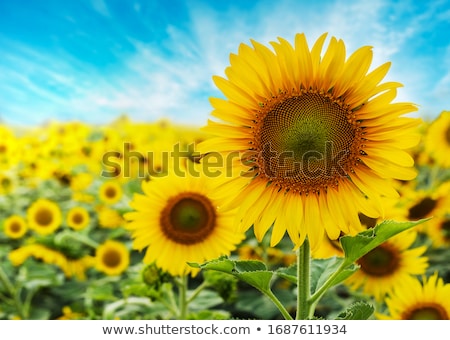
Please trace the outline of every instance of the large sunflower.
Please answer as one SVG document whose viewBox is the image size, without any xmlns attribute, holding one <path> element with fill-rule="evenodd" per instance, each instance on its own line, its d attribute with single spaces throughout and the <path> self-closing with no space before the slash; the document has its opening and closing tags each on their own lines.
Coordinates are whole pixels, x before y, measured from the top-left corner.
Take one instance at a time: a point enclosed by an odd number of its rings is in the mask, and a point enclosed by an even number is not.
<svg viewBox="0 0 450 340">
<path fill-rule="evenodd" d="M 416 231 L 406 231 L 386 241 L 365 255 L 356 262 L 360 265 L 360 269 L 346 280 L 346 284 L 354 290 L 362 289 L 364 293 L 373 296 L 379 301 L 387 294 L 391 292 L 398 283 L 411 276 L 424 274 L 428 266 L 428 258 L 423 256 L 427 248 L 426 246 L 422 246 L 411 248 L 415 240 L 417 235 Z"/>
<path fill-rule="evenodd" d="M 425 140 L 425 149 L 428 154 L 435 160 L 437 164 L 443 167 L 448 168 L 450 167 L 450 157 L 448 157 L 450 150 L 450 111 L 443 111 L 436 120 L 431 123 L 428 129 Z"/>
<path fill-rule="evenodd" d="M 404 281 L 399 281 L 392 295 L 386 298 L 386 302 L 388 309 L 389 315 L 376 313 L 377 319 L 394 320 L 450 320 L 450 305 L 449 301 L 450 293 L 450 283 L 445 284 L 442 278 L 438 277 L 437 272 L 428 278 L 425 278 L 421 281 L 415 278 L 410 278 Z"/>
<path fill-rule="evenodd" d="M 209 121 L 204 130 L 217 136 L 200 144 L 199 151 L 203 154 L 214 152 L 233 153 L 240 152 L 241 158 L 234 166 L 245 173 L 234 172 L 227 190 L 238 199 L 233 203 L 240 206 L 238 214 L 243 231 L 254 225 L 255 236 L 260 240 L 273 224 L 271 246 L 276 245 L 287 231 L 295 246 L 301 245 L 307 235 L 313 249 L 322 241 L 325 230 L 330 239 L 336 239 L 341 232 L 348 234 L 359 228 L 358 211 L 372 218 L 382 215 L 379 196 L 396 197 L 397 193 L 386 179 L 392 178 L 408 180 L 416 176 L 412 157 L 404 150 L 417 144 L 420 135 L 412 133 L 419 120 L 400 116 L 418 109 L 410 103 L 392 103 L 401 84 L 394 82 L 380 83 L 388 71 L 391 63 L 386 63 L 368 73 L 372 58 L 372 48 L 367 46 L 358 49 L 347 60 L 344 42 L 332 37 L 327 49 L 322 53 L 326 34 L 322 35 L 310 50 L 304 34 L 296 34 L 294 47 L 284 39 L 271 43 L 274 51 L 253 40 L 251 46 L 241 44 L 237 53 L 230 56 L 231 65 L 225 72 L 228 79 L 216 76 L 214 80 L 227 99 L 212 98 L 211 102 L 214 109 L 212 115 L 222 122 Z"/>
<path fill-rule="evenodd" d="M 236 232 L 233 223 L 235 216 L 233 210 L 226 210 L 218 209 L 222 204 L 222 200 L 212 195 L 215 181 L 205 176 L 195 177 L 187 173 L 187 177 L 178 177 L 172 173 L 165 177 L 155 178 L 150 181 L 142 181 L 142 187 L 144 194 L 135 194 L 130 205 L 136 211 L 127 213 L 124 217 L 130 222 L 126 226 L 132 233 L 134 248 L 140 250 L 147 248 L 144 260 L 145 264 L 156 262 L 157 266 L 175 276 L 179 276 L 189 274 L 194 275 L 199 271 L 187 265 L 187 262 L 202 262 L 216 258 L 221 255 L 228 255 L 244 237 L 243 233 Z"/>
</svg>

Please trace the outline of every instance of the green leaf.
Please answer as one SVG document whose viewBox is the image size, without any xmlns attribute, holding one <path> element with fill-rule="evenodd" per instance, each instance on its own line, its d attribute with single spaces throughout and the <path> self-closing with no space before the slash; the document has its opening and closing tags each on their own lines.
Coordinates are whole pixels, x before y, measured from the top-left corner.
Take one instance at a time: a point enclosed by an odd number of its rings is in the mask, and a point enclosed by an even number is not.
<svg viewBox="0 0 450 340">
<path fill-rule="evenodd" d="M 324 259 L 313 259 L 311 262 L 311 293 L 315 292 L 337 271 L 344 261 L 344 258 L 335 257 Z M 351 264 L 343 269 L 341 267 L 339 274 L 334 277 L 329 284 L 332 286 L 336 285 L 343 281 L 357 271 L 358 266 Z M 294 284 L 297 284 L 297 265 L 293 265 L 287 268 L 280 268 L 275 272 L 278 276 L 287 280 Z"/>
<path fill-rule="evenodd" d="M 345 254 L 345 262 L 351 264 L 392 237 L 404 231 L 420 224 L 430 219 L 423 219 L 418 221 L 414 221 L 400 222 L 389 220 L 384 221 L 373 228 L 364 231 L 354 236 L 345 236 L 341 237 L 340 242 Z"/>
<path fill-rule="evenodd" d="M 209 261 L 203 264 L 189 263 L 191 266 L 205 270 L 215 270 L 230 274 L 247 283 L 259 290 L 263 292 L 270 292 L 270 285 L 274 272 L 268 271 L 266 266 L 263 262 L 255 260 L 241 260 L 235 261 L 231 260 L 226 257 L 222 257 L 216 260 Z"/>
<path fill-rule="evenodd" d="M 336 257 L 332 257 L 327 259 L 313 259 L 311 263 L 311 292 L 314 293 L 337 271 L 344 261 L 343 258 Z M 330 286 L 334 286 L 342 282 L 358 270 L 358 266 L 354 264 L 350 264 L 350 265 L 340 270 L 338 275 L 334 276 L 332 280 L 328 283 Z"/>
<path fill-rule="evenodd" d="M 128 315 L 135 311 L 140 311 L 143 309 L 148 309 L 153 307 L 153 304 L 149 298 L 139 297 L 130 297 L 126 299 L 121 299 L 105 305 L 103 312 L 102 319 L 111 320 L 120 315 L 121 316 Z"/>
<path fill-rule="evenodd" d="M 348 307 L 345 311 L 339 314 L 336 318 L 336 320 L 366 320 L 370 318 L 374 311 L 374 307 L 365 302 L 359 301 L 360 302 L 356 302 Z"/>
<path fill-rule="evenodd" d="M 295 265 L 293 265 L 289 267 L 283 267 L 279 268 L 276 270 L 276 274 L 280 277 L 283 278 L 296 285 L 297 283 L 297 266 Z"/>
</svg>

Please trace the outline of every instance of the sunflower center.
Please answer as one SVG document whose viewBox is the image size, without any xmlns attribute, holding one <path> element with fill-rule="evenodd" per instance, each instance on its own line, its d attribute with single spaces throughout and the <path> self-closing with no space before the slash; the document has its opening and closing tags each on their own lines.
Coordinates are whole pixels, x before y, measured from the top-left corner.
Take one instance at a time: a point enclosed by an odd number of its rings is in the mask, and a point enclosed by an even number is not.
<svg viewBox="0 0 450 340">
<path fill-rule="evenodd" d="M 442 222 L 440 228 L 442 233 L 445 240 L 450 240 L 450 220 L 444 220 L 446 221 Z"/>
<path fill-rule="evenodd" d="M 110 250 L 105 252 L 102 258 L 102 261 L 105 266 L 110 268 L 114 268 L 118 266 L 120 264 L 121 260 L 121 255 L 115 250 L 111 250 L 113 249 Z"/>
<path fill-rule="evenodd" d="M 434 209 L 437 205 L 437 200 L 435 200 L 429 197 L 425 197 L 425 198 L 420 201 L 420 202 L 413 206 L 409 209 L 409 219 L 419 219 L 427 217 Z"/>
<path fill-rule="evenodd" d="M 5 189 L 9 189 L 11 187 L 11 183 L 12 184 L 10 179 L 8 178 L 2 178 L 0 182 L 1 183 L 1 187 L 3 187 Z"/>
<path fill-rule="evenodd" d="M 447 143 L 448 144 L 450 145 L 450 126 L 449 126 L 446 131 L 445 136 Z"/>
<path fill-rule="evenodd" d="M 426 304 L 422 304 L 412 309 L 407 311 L 402 315 L 402 319 L 407 320 L 448 320 L 450 316 L 447 313 L 443 306 L 435 303 L 430 303 Z"/>
<path fill-rule="evenodd" d="M 112 187 L 107 187 L 105 191 L 105 195 L 106 197 L 111 198 L 111 199 L 116 197 L 117 193 L 116 189 Z"/>
<path fill-rule="evenodd" d="M 396 250 L 392 248 L 389 244 L 382 244 L 371 251 L 358 260 L 358 264 L 361 266 L 361 270 L 367 274 L 373 276 L 386 276 L 391 274 L 397 270 L 400 261 Z"/>
<path fill-rule="evenodd" d="M 255 142 L 258 153 L 256 162 L 262 174 L 272 182 L 286 189 L 302 192 L 318 192 L 330 185 L 336 186 L 340 177 L 344 177 L 352 168 L 356 160 L 355 150 L 359 147 L 359 133 L 355 126 L 355 122 L 351 120 L 351 112 L 346 109 L 344 105 L 324 95 L 313 92 L 305 92 L 298 95 L 280 99 L 272 105 L 267 104 L 267 110 L 262 112 L 262 118 L 257 125 L 255 131 Z"/>
<path fill-rule="evenodd" d="M 42 209 L 38 210 L 35 216 L 35 219 L 37 223 L 41 226 L 47 226 L 51 224 L 53 220 L 53 216 L 52 212 L 48 209 L 44 208 L 40 208 Z"/>
<path fill-rule="evenodd" d="M 215 227 L 216 217 L 215 209 L 211 202 L 207 197 L 197 193 L 186 192 L 170 198 L 161 213 L 160 220 L 162 230 L 165 235 L 176 243 L 185 244 L 189 245 L 201 242 L 208 237 Z"/>
<path fill-rule="evenodd" d="M 22 228 L 21 229 L 21 224 L 17 222 L 12 222 L 10 226 L 10 230 L 15 233 L 20 232 Z"/>
<path fill-rule="evenodd" d="M 83 215 L 79 213 L 75 213 L 72 217 L 72 221 L 76 224 L 81 224 L 84 220 Z"/>
</svg>

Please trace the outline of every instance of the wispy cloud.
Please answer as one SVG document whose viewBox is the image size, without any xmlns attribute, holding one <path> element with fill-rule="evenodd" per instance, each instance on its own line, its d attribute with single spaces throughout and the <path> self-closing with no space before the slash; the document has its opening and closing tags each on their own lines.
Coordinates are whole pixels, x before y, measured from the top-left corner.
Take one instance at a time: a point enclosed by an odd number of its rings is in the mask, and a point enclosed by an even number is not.
<svg viewBox="0 0 450 340">
<path fill-rule="evenodd" d="M 411 4 L 401 2 L 393 5 L 389 1 L 355 2 L 336 0 L 313 5 L 298 1 L 258 2 L 244 9 L 239 2 L 221 9 L 214 8 L 214 3 L 190 3 L 187 21 L 181 26 L 176 22 L 166 22 L 164 39 L 158 42 L 145 42 L 123 31 L 123 27 L 115 27 L 124 34 L 120 38 L 132 47 L 132 51 L 112 50 L 119 62 L 106 67 L 97 67 L 64 50 L 54 54 L 3 38 L 1 51 L 3 56 L 0 65 L 0 117 L 7 122 L 36 124 L 49 119 L 75 119 L 95 123 L 109 122 L 121 113 L 126 113 L 136 120 L 153 120 L 163 116 L 183 123 L 204 124 L 211 110 L 208 97 L 221 95 L 212 82 L 212 74 L 222 75 L 229 62 L 229 54 L 236 52 L 240 43 L 249 43 L 251 38 L 266 43 L 280 36 L 292 41 L 296 32 L 305 32 L 311 44 L 324 31 L 345 41 L 349 54 L 362 45 L 372 45 L 374 49 L 374 67 L 392 59 L 393 65 L 387 80 L 397 80 L 406 85 L 399 93 L 399 100 L 420 103 L 424 115 L 444 109 L 450 92 L 449 47 L 444 55 L 422 55 L 416 42 L 417 36 L 426 41 L 426 35 L 441 23 L 448 23 L 449 19 L 439 2 L 411 16 Z M 92 7 L 105 17 L 114 16 L 103 1 L 92 0 Z M 441 69 L 446 68 L 447 72 L 434 72 L 430 79 L 430 68 L 440 62 Z"/>
</svg>

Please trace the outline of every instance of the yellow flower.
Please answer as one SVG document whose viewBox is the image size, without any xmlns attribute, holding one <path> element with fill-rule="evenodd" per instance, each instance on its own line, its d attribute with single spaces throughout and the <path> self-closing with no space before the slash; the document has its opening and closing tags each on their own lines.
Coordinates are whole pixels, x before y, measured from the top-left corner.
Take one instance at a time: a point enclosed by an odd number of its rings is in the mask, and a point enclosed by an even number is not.
<svg viewBox="0 0 450 340">
<path fill-rule="evenodd" d="M 84 208 L 80 206 L 78 206 L 70 209 L 67 215 L 67 225 L 73 229 L 76 230 L 81 230 L 85 228 L 89 225 L 90 221 L 90 219 L 89 212 Z"/>
<path fill-rule="evenodd" d="M 385 295 L 391 293 L 396 285 L 411 276 L 424 274 L 428 266 L 428 258 L 423 256 L 426 250 L 426 246 L 421 246 L 414 248 L 410 248 L 416 239 L 417 233 L 414 231 L 405 231 L 391 238 L 365 255 L 356 262 L 360 265 L 360 269 L 346 280 L 346 284 L 355 290 L 362 288 L 364 293 L 373 296 L 378 300 L 382 300 Z"/>
<path fill-rule="evenodd" d="M 85 256 L 79 259 L 68 259 L 63 253 L 40 244 L 29 244 L 14 250 L 9 253 L 9 258 L 14 266 L 18 266 L 24 263 L 30 256 L 41 260 L 45 263 L 55 265 L 62 270 L 67 278 L 77 277 L 80 281 L 85 279 L 85 271 L 89 268 L 93 267 L 94 263 L 94 260 L 92 256 Z"/>
<path fill-rule="evenodd" d="M 83 316 L 83 314 L 81 313 L 73 312 L 70 306 L 65 306 L 62 309 L 62 313 L 63 313 L 59 318 L 58 316 L 57 320 L 77 320 L 82 318 Z"/>
<path fill-rule="evenodd" d="M 199 263 L 217 258 L 221 255 L 228 255 L 244 237 L 243 233 L 237 232 L 233 226 L 234 211 L 225 209 L 218 209 L 222 204 L 222 200 L 213 195 L 215 180 L 202 176 L 195 177 L 186 172 L 186 177 L 178 177 L 173 174 L 163 177 L 155 178 L 148 182 L 142 181 L 142 187 L 144 194 L 135 194 L 130 205 L 135 211 L 123 215 L 129 222 L 125 227 L 132 232 L 133 248 L 140 250 L 147 248 L 144 260 L 147 264 L 155 262 L 157 266 L 175 276 L 179 276 L 188 274 L 195 275 L 199 271 L 189 266 L 186 262 L 195 262 Z"/>
<path fill-rule="evenodd" d="M 18 239 L 22 237 L 27 233 L 28 227 L 24 218 L 20 216 L 16 215 L 13 215 L 9 217 L 4 221 L 4 233 L 9 237 L 14 239 Z"/>
<path fill-rule="evenodd" d="M 448 157 L 450 150 L 450 111 L 443 111 L 435 121 L 431 123 L 426 134 L 425 141 L 425 149 L 428 154 L 435 160 L 437 164 L 443 167 L 448 168 L 450 167 L 450 157 Z"/>
<path fill-rule="evenodd" d="M 450 320 L 450 305 L 449 301 L 450 295 L 450 283 L 445 284 L 442 278 L 439 278 L 436 272 L 430 278 L 423 277 L 421 281 L 415 278 L 405 278 L 405 280 L 398 281 L 393 293 L 386 299 L 389 315 L 385 315 L 380 313 L 375 314 L 378 319 L 393 320 Z"/>
<path fill-rule="evenodd" d="M 410 103 L 392 103 L 401 84 L 394 82 L 380 83 L 388 71 L 391 63 L 386 63 L 368 73 L 373 55 L 370 46 L 361 47 L 346 60 L 344 42 L 332 37 L 327 49 L 322 53 L 326 34 L 322 35 L 310 50 L 303 34 L 296 34 L 294 46 L 282 38 L 271 44 L 274 50 L 252 40 L 252 46 L 241 44 L 237 53 L 230 56 L 231 66 L 225 70 L 226 78 L 214 77 L 215 83 L 227 99 L 212 98 L 211 102 L 214 109 L 212 113 L 220 122 L 210 120 L 204 130 L 216 137 L 201 143 L 198 150 L 203 154 L 213 153 L 240 154 L 239 162 L 234 162 L 230 182 L 224 188 L 234 199 L 233 206 L 239 206 L 238 220 L 243 231 L 253 226 L 256 237 L 260 241 L 272 225 L 271 246 L 278 244 L 286 231 L 296 247 L 300 246 L 307 236 L 313 250 L 321 243 L 325 232 L 330 239 L 337 239 L 341 232 L 345 234 L 355 233 L 359 228 L 358 211 L 372 218 L 384 215 L 379 200 L 380 196 L 397 197 L 397 193 L 387 180 L 391 178 L 409 180 L 416 176 L 413 158 L 405 151 L 418 143 L 420 135 L 413 133 L 420 120 L 401 116 L 418 109 Z"/>
<path fill-rule="evenodd" d="M 70 181 L 70 186 L 72 190 L 77 192 L 85 190 L 92 184 L 93 180 L 93 175 L 89 173 L 79 173 L 73 177 L 71 183 Z"/>
<path fill-rule="evenodd" d="M 111 240 L 107 240 L 102 244 L 97 247 L 96 254 L 96 269 L 110 276 L 119 275 L 125 271 L 128 268 L 130 259 L 129 256 L 129 252 L 126 246 L 122 243 L 117 241 Z"/>
<path fill-rule="evenodd" d="M 327 235 L 324 235 L 324 238 L 322 242 L 319 247 L 318 247 L 312 251 L 311 255 L 313 258 L 322 259 L 329 258 L 335 256 L 340 257 L 344 257 L 344 253 L 342 248 L 339 242 L 339 239 L 333 240 L 329 239 Z"/>
<path fill-rule="evenodd" d="M 122 193 L 123 194 L 121 185 L 116 181 L 108 181 L 106 182 L 105 182 L 100 186 L 99 193 L 100 200 L 108 204 L 114 204 L 118 202 L 122 197 Z"/>
<path fill-rule="evenodd" d="M 97 209 L 99 222 L 100 227 L 107 228 L 115 228 L 119 227 L 123 225 L 125 221 L 124 220 L 118 211 L 115 210 L 107 207 L 102 206 Z"/>
<path fill-rule="evenodd" d="M 450 191 L 450 181 L 448 181 L 438 185 L 437 187 L 427 190 L 415 190 L 411 189 L 405 193 L 404 197 L 401 201 L 404 205 L 404 219 L 409 220 L 417 220 L 437 216 L 441 216 L 447 213 L 450 213 L 450 198 L 448 194 Z M 430 222 L 426 222 L 424 226 Z"/>
<path fill-rule="evenodd" d="M 450 250 L 450 214 L 445 216 L 435 217 L 426 223 L 426 228 L 425 226 L 424 231 L 430 239 L 434 248 L 444 247 Z"/>
<path fill-rule="evenodd" d="M 59 206 L 55 203 L 47 199 L 38 199 L 28 208 L 27 213 L 27 218 L 30 229 L 31 229 L 42 235 L 48 235 L 52 233 L 59 228 L 62 222 L 62 215 Z"/>
</svg>

